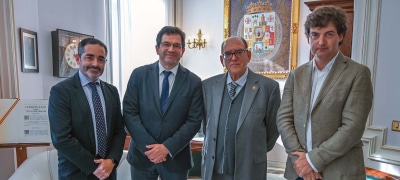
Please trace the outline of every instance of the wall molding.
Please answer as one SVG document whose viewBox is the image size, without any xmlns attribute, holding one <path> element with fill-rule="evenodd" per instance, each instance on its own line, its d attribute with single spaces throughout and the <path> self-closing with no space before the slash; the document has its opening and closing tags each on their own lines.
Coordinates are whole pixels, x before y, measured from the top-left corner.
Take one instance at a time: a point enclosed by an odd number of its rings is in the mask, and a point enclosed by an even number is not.
<svg viewBox="0 0 400 180">
<path fill-rule="evenodd" d="M 0 98 L 18 98 L 19 96 L 18 73 L 17 69 L 16 46 L 15 33 L 14 16 L 14 12 L 13 1 L 6 0 L 0 2 L 0 8 L 2 13 L 0 13 L 0 74 Z"/>
<path fill-rule="evenodd" d="M 374 127 L 372 126 L 368 127 L 364 134 L 362 138 L 363 144 L 364 142 L 365 149 L 367 149 L 367 158 L 371 160 L 387 163 L 395 165 L 400 165 L 400 161 L 399 156 L 400 152 L 400 148 L 387 145 L 386 146 L 387 128 Z"/>
<path fill-rule="evenodd" d="M 355 11 L 354 28 L 353 32 L 363 32 L 361 33 L 353 33 L 352 59 L 353 59 L 362 64 L 366 65 L 371 71 L 371 78 L 374 89 L 375 89 L 376 79 L 376 69 L 378 50 L 380 25 L 379 21 L 381 18 L 381 8 L 382 0 L 367 0 L 363 1 L 355 1 Z M 367 167 L 371 167 L 385 172 L 385 170 L 380 163 L 384 163 L 384 165 L 393 167 L 393 165 L 398 166 L 400 165 L 400 161 L 398 157 L 400 156 L 400 147 L 395 147 L 386 145 L 386 141 L 388 133 L 388 127 L 377 127 L 372 125 L 373 111 L 374 107 L 372 107 L 362 139 L 364 145 L 365 163 Z"/>
</svg>

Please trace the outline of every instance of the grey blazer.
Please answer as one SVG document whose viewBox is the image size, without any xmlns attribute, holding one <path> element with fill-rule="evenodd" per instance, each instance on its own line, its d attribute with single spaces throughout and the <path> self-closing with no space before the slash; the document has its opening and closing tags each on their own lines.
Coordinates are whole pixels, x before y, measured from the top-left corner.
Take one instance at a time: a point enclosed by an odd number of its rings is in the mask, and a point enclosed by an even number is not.
<svg viewBox="0 0 400 180">
<path fill-rule="evenodd" d="M 256 180 L 266 179 L 267 157 L 267 152 L 272 149 L 279 135 L 276 126 L 276 114 L 280 104 L 280 91 L 279 84 L 275 81 L 253 72 L 249 70 L 246 84 L 243 90 L 244 94 L 242 106 L 240 113 L 236 132 L 235 153 L 235 170 L 234 175 L 237 180 L 247 179 Z M 217 131 L 223 92 L 225 90 L 227 73 L 215 76 L 203 81 L 203 90 L 205 105 L 205 119 L 204 123 L 205 131 L 205 136 L 202 154 L 202 178 L 206 180 L 211 180 L 215 160 Z"/>
<path fill-rule="evenodd" d="M 356 62 L 345 56 L 340 52 L 331 69 L 311 110 L 312 142 L 313 150 L 308 153 L 311 161 L 322 174 L 324 180 L 334 180 L 343 179 L 352 180 L 365 179 L 365 170 L 364 165 L 361 139 L 372 104 L 373 94 L 370 71 L 367 67 Z M 307 115 L 310 110 L 310 101 L 312 82 L 312 63 L 311 61 L 292 71 L 287 79 L 283 94 L 281 105 L 278 112 L 278 128 L 288 155 L 286 166 L 285 176 L 288 180 L 298 178 L 293 166 L 293 164 L 298 157 L 290 155 L 291 152 L 298 151 L 306 152 L 306 126 L 308 119 Z"/>
<path fill-rule="evenodd" d="M 98 179 L 93 174 L 94 170 L 99 166 L 94 162 L 96 151 L 96 143 L 92 118 L 90 107 L 80 81 L 78 72 L 75 75 L 59 83 L 51 88 L 49 100 L 49 111 L 48 111 L 50 126 L 52 143 L 58 152 L 59 170 L 59 179 Z M 119 161 L 122 155 L 126 135 L 122 119 L 120 99 L 117 89 L 113 86 L 103 81 L 100 84 L 104 96 L 106 111 L 107 133 L 107 158 L 114 159 Z M 115 168 L 110 176 L 110 179 L 116 179 L 116 171 Z"/>
<path fill-rule="evenodd" d="M 127 129 L 132 138 L 131 140 L 127 159 L 130 164 L 136 168 L 146 169 L 154 164 L 143 154 L 147 150 L 146 145 L 162 143 L 169 151 L 171 156 L 168 156 L 167 160 L 161 164 L 171 171 L 182 171 L 191 169 L 193 163 L 191 157 L 190 141 L 199 130 L 203 116 L 203 103 L 201 83 L 200 78 L 193 73 L 179 65 L 177 73 L 170 95 L 167 100 L 166 109 L 163 115 L 160 106 L 159 83 L 159 71 L 158 62 L 137 68 L 132 72 L 123 101 L 123 107 L 124 121 Z"/>
</svg>

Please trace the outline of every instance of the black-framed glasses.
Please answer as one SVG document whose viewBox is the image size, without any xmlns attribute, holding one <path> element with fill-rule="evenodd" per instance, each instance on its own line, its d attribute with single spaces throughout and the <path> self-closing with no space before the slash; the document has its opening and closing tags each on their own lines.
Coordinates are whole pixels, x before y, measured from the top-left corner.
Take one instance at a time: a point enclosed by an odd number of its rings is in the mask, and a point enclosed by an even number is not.
<svg viewBox="0 0 400 180">
<path fill-rule="evenodd" d="M 177 43 L 171 44 L 173 43 L 165 42 L 161 42 L 160 46 L 165 49 L 167 49 L 171 47 L 172 45 L 174 49 L 181 49 L 183 46 L 181 44 Z"/>
<path fill-rule="evenodd" d="M 245 50 L 241 49 L 239 50 L 237 50 L 233 52 L 227 52 L 222 54 L 223 59 L 228 60 L 230 60 L 233 56 L 234 55 L 238 58 L 239 58 L 245 55 L 248 50 L 244 49 Z"/>
</svg>

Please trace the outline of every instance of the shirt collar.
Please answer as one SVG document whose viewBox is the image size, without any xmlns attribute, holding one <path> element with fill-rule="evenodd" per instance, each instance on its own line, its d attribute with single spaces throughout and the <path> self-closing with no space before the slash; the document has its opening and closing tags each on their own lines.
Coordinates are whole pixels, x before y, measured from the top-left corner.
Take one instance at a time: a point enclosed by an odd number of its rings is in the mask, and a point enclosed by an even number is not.
<svg viewBox="0 0 400 180">
<path fill-rule="evenodd" d="M 337 53 L 324 68 L 325 69 L 320 70 L 322 71 L 326 71 L 329 72 L 333 65 L 336 59 L 339 54 L 339 50 Z M 313 69 L 318 70 L 317 66 L 316 68 L 315 57 L 312 62 L 313 66 Z"/>
<path fill-rule="evenodd" d="M 78 71 L 80 80 L 81 81 L 81 85 L 84 86 L 91 82 L 92 82 L 89 77 L 84 74 L 80 71 Z M 95 81 L 99 84 L 101 83 L 99 82 L 101 82 L 99 78 Z"/>
<path fill-rule="evenodd" d="M 248 74 L 248 68 L 246 68 L 246 70 L 244 74 L 237 80 L 235 82 L 241 86 L 242 88 L 246 82 Z M 230 72 L 227 72 L 228 74 L 227 82 L 225 83 L 230 84 L 228 83 L 232 82 L 232 79 L 229 73 Z"/>
<path fill-rule="evenodd" d="M 179 64 L 177 65 L 170 70 L 166 70 L 169 71 L 173 72 L 171 73 L 175 75 L 177 74 L 177 69 L 178 71 Z M 165 69 L 161 64 L 160 62 L 158 63 L 159 67 L 159 75 L 161 75 Z"/>
</svg>

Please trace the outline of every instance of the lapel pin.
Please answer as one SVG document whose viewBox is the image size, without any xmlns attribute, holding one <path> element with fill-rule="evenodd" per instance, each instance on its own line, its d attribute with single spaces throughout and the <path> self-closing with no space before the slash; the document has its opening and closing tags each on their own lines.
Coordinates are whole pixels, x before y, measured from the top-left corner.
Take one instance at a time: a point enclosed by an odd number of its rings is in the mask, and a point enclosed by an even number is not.
<svg viewBox="0 0 400 180">
<path fill-rule="evenodd" d="M 255 86 L 252 87 L 253 90 L 257 90 L 257 87 Z"/>
</svg>

